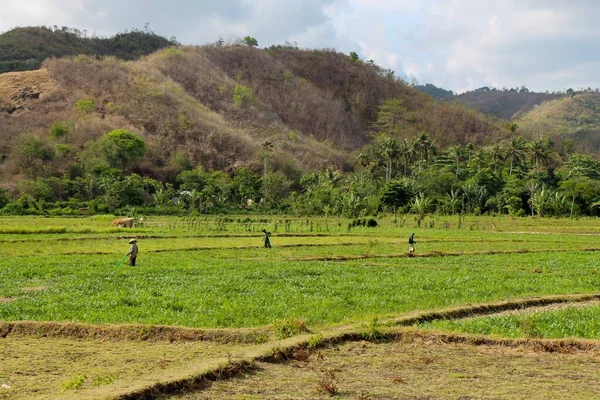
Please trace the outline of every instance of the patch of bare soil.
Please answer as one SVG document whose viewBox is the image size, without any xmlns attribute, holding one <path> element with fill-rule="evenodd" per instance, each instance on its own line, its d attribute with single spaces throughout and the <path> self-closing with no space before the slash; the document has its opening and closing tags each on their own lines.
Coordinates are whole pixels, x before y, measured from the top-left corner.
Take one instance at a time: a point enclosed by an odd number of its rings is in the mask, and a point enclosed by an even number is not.
<svg viewBox="0 0 600 400">
<path fill-rule="evenodd" d="M 16 300 L 16 298 L 9 297 L 7 298 L 0 298 L 0 303 L 8 303 Z"/>
</svg>

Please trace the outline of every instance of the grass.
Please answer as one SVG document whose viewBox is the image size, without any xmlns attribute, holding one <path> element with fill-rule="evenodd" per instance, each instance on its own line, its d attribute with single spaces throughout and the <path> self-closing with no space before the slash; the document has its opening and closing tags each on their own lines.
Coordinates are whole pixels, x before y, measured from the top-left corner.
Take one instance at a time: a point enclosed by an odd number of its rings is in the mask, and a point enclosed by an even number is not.
<svg viewBox="0 0 600 400">
<path fill-rule="evenodd" d="M 237 260 L 232 256 L 222 259 L 209 257 L 202 251 L 140 254 L 138 267 L 113 267 L 116 261 L 113 255 L 92 255 L 6 257 L 0 260 L 0 297 L 17 299 L 0 305 L 0 320 L 73 321 L 95 323 L 133 323 L 178 325 L 194 327 L 242 327 L 261 326 L 286 318 L 302 319 L 310 326 L 367 318 L 383 314 L 396 314 L 417 309 L 432 309 L 454 305 L 537 295 L 564 293 L 590 293 L 598 290 L 600 263 L 596 254 L 587 252 L 491 255 L 402 259 L 380 259 L 337 262 L 283 260 L 279 259 Z M 39 291 L 22 290 L 29 287 L 44 287 Z"/>
<path fill-rule="evenodd" d="M 582 308 L 569 308 L 553 311 L 482 317 L 463 320 L 443 320 L 422 324 L 421 327 L 428 329 L 438 329 L 466 333 L 470 333 L 515 338 L 545 338 L 550 339 L 567 338 L 600 339 L 600 305 Z"/>
<path fill-rule="evenodd" d="M 197 366 L 216 360 L 220 362 L 226 360 L 226 354 L 236 354 L 243 350 L 243 346 L 208 342 L 169 343 L 165 342 L 139 342 L 127 341 L 107 342 L 103 340 L 79 340 L 56 338 L 9 337 L 2 340 L 2 347 L 11 351 L 0 351 L 0 384 L 7 384 L 12 389 L 0 391 L 0 399 L 58 398 L 63 399 L 104 398 L 111 394 L 126 391 L 140 381 L 148 382 L 161 377 L 166 377 L 188 370 L 191 364 Z"/>
<path fill-rule="evenodd" d="M 600 388 L 597 377 L 598 367 L 597 354 L 575 354 L 539 353 L 497 346 L 476 346 L 460 344 L 443 344 L 437 340 L 395 341 L 377 344 L 366 341 L 348 342 L 313 353 L 307 361 L 294 360 L 276 364 L 261 362 L 254 373 L 227 381 L 215 382 L 208 390 L 169 397 L 173 399 L 199 400 L 204 399 L 289 399 L 293 398 L 328 399 L 335 390 L 335 399 L 379 399 L 388 398 L 411 399 L 555 399 L 590 399 L 600 397 Z"/>
<path fill-rule="evenodd" d="M 490 224 L 507 228 L 513 222 L 507 217 L 503 219 L 481 217 L 462 220 L 486 229 L 420 229 L 399 227 L 391 220 L 382 220 L 378 229 L 360 228 L 347 231 L 343 219 L 326 222 L 338 232 L 310 232 L 311 227 L 325 226 L 325 219 L 286 219 L 279 217 L 223 217 L 190 219 L 157 217 L 148 221 L 151 226 L 134 230 L 122 229 L 112 235 L 103 230 L 113 217 L 57 218 L 25 217 L 26 222 L 45 221 L 38 228 L 62 226 L 68 228 L 63 234 L 0 234 L 0 298 L 11 300 L 0 302 L 0 320 L 65 321 L 104 323 L 158 324 L 208 328 L 253 327 L 280 323 L 285 320 L 301 320 L 311 327 L 397 314 L 414 310 L 439 309 L 447 306 L 547 294 L 588 293 L 598 291 L 600 264 L 596 254 L 585 250 L 596 247 L 596 236 L 579 234 L 593 226 L 591 218 L 579 221 L 563 220 L 556 233 L 579 222 L 578 234 L 540 234 L 488 231 Z M 128 249 L 128 237 L 139 237 L 140 254 L 137 268 L 113 266 Z M 274 250 L 263 250 L 259 228 L 265 224 L 287 228 L 273 236 Z M 417 254 L 431 257 L 404 258 L 407 234 L 416 230 Z M 518 219 L 516 230 L 540 223 L 538 219 Z M 76 226 L 97 232 L 80 236 L 68 230 Z M 4 217 L 5 227 L 12 229 L 20 219 Z M 444 253 L 464 256 L 443 257 Z M 490 251 L 508 253 L 492 255 Z"/>
<path fill-rule="evenodd" d="M 16 323 L 20 331 L 0 340 L 23 357 L 0 352 L 0 383 L 23 389 L 26 395 L 9 397 L 103 398 L 169 381 L 182 381 L 231 358 L 230 353 L 275 349 L 279 344 L 268 339 L 298 340 L 306 336 L 308 348 L 317 351 L 331 332 L 348 328 L 337 324 L 354 323 L 359 337 L 368 340 L 380 339 L 384 321 L 415 310 L 437 310 L 448 307 L 536 296 L 600 292 L 600 262 L 597 252 L 598 219 L 567 220 L 496 217 L 429 217 L 420 229 L 411 215 L 395 220 L 378 218 L 379 228 L 347 228 L 349 220 L 292 218 L 279 216 L 174 218 L 149 216 L 146 227 L 115 229 L 109 224 L 113 216 L 87 218 L 0 217 L 0 321 L 40 321 Z M 483 396 L 482 388 L 466 384 L 481 381 L 481 385 L 498 386 L 497 398 L 509 398 L 512 390 L 523 391 L 523 398 L 543 398 L 550 388 L 535 395 L 526 376 L 518 383 L 503 380 L 510 367 L 544 378 L 551 372 L 526 359 L 519 365 L 511 355 L 498 366 L 487 366 L 494 357 L 458 347 L 431 347 L 449 360 L 441 364 L 428 346 L 386 343 L 372 347 L 373 355 L 317 365 L 306 377 L 301 367 L 298 376 L 285 377 L 286 365 L 273 366 L 267 363 L 257 376 L 278 368 L 286 387 L 269 382 L 262 398 L 277 397 L 277 390 L 309 398 L 327 397 L 332 393 L 341 398 L 379 398 L 384 392 L 402 398 L 436 397 L 437 392 L 425 386 L 429 380 L 445 397 Z M 588 331 L 599 331 L 597 310 L 590 314 L 567 315 L 565 310 L 541 322 L 516 322 L 536 333 L 543 326 L 589 326 Z M 113 267 L 127 250 L 130 237 L 138 237 L 140 252 L 137 267 Z M 405 257 L 409 233 L 416 232 L 418 257 Z M 199 328 L 257 327 L 252 331 L 223 329 L 191 333 L 176 326 Z M 417 367 L 400 371 L 392 358 L 420 353 L 406 363 Z M 262 249 L 261 232 L 263 227 L 273 232 L 271 250 Z M 237 380 L 235 384 L 247 398 L 259 397 Z M 30 375 L 17 373 L 29 359 L 35 371 Z M 575 384 L 565 377 L 557 379 L 556 388 L 571 387 Z M 557 336 L 585 336 L 556 328 Z M 576 388 L 574 398 L 597 393 Z M 228 399 L 227 383 L 216 383 Z M 103 368 L 99 371 L 89 361 L 96 359 Z M 132 327 L 109 326 L 101 324 L 136 324 Z M 78 335 L 106 340 L 75 339 Z M 53 365 L 59 376 L 42 366 Z M 240 346 L 234 338 L 253 345 Z M 565 359 L 552 365 L 561 369 Z M 571 373 L 589 373 L 583 368 Z M 422 368 L 418 360 L 429 360 Z M 164 329 L 147 325 L 168 325 Z"/>
</svg>

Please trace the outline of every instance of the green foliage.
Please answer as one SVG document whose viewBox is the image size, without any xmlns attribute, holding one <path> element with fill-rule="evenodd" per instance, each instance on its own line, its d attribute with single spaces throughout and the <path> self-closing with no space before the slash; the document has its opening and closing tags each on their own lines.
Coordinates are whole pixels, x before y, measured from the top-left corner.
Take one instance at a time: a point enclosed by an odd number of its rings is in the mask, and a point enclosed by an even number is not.
<svg viewBox="0 0 600 400">
<path fill-rule="evenodd" d="M 255 102 L 255 99 L 252 93 L 252 89 L 244 85 L 236 84 L 234 91 L 233 97 L 233 101 L 236 106 L 240 107 L 246 104 L 251 104 Z"/>
<path fill-rule="evenodd" d="M 65 390 L 77 390 L 81 388 L 85 382 L 87 378 L 84 374 L 81 374 L 76 377 L 63 382 L 61 385 L 64 391 Z"/>
<path fill-rule="evenodd" d="M 280 171 L 275 171 L 277 172 L 267 174 L 262 180 L 261 192 L 264 198 L 266 204 L 277 207 L 289 194 L 292 182 Z"/>
<path fill-rule="evenodd" d="M 407 188 L 404 181 L 393 180 L 386 183 L 381 190 L 380 195 L 380 201 L 382 205 L 392 208 L 395 212 L 397 208 L 405 206 L 409 204 L 412 194 Z"/>
<path fill-rule="evenodd" d="M 350 62 L 354 64 L 361 64 L 361 61 L 359 56 L 356 52 L 352 51 L 349 56 Z"/>
<path fill-rule="evenodd" d="M 0 188 L 0 209 L 1 209 L 6 206 L 9 202 L 10 200 L 8 190 L 3 188 Z"/>
<path fill-rule="evenodd" d="M 43 173 L 45 165 L 54 158 L 54 151 L 40 136 L 24 133 L 17 137 L 13 146 L 13 156 L 19 169 L 19 171 L 29 177 L 34 177 Z"/>
<path fill-rule="evenodd" d="M 30 70 L 39 68 L 44 60 L 48 58 L 82 54 L 102 56 L 115 56 L 122 59 L 132 60 L 151 53 L 159 49 L 176 44 L 175 40 L 162 37 L 148 31 L 133 30 L 128 32 L 124 32 L 108 38 L 88 36 L 86 31 L 82 31 L 72 28 L 54 26 L 56 27 L 37 27 L 17 28 L 0 35 L 0 73 L 14 71 Z"/>
<path fill-rule="evenodd" d="M 89 114 L 96 110 L 96 104 L 94 100 L 92 98 L 88 97 L 88 98 L 77 100 L 76 105 L 77 110 L 83 114 Z"/>
<path fill-rule="evenodd" d="M 286 319 L 274 321 L 272 325 L 275 334 L 278 339 L 285 339 L 294 336 L 298 335 L 305 332 L 309 332 L 306 326 L 304 321 L 292 318 L 286 318 Z"/>
<path fill-rule="evenodd" d="M 208 175 L 201 166 L 199 166 L 192 170 L 184 171 L 178 175 L 177 180 L 180 184 L 181 190 L 192 191 L 194 190 L 201 191 L 203 190 L 207 183 Z"/>
<path fill-rule="evenodd" d="M 118 129 L 110 132 L 100 139 L 98 143 L 98 149 L 111 168 L 127 169 L 131 167 L 138 161 L 143 158 L 146 152 L 146 146 L 144 140 L 138 135 L 132 132 L 122 129 Z"/>
<path fill-rule="evenodd" d="M 442 88 L 437 87 L 432 84 L 428 83 L 424 85 L 415 85 L 416 89 L 433 97 L 438 100 L 442 99 L 451 98 L 454 96 L 454 92 L 450 90 L 446 90 Z"/>
<path fill-rule="evenodd" d="M 248 46 L 252 47 L 256 47 L 258 46 L 258 42 L 256 38 L 249 36 L 247 36 L 243 38 L 243 42 Z"/>
<path fill-rule="evenodd" d="M 69 127 L 66 123 L 62 122 L 58 122 L 51 125 L 50 130 L 50 134 L 51 138 L 55 139 L 55 140 L 63 137 L 66 136 L 69 131 Z"/>
</svg>

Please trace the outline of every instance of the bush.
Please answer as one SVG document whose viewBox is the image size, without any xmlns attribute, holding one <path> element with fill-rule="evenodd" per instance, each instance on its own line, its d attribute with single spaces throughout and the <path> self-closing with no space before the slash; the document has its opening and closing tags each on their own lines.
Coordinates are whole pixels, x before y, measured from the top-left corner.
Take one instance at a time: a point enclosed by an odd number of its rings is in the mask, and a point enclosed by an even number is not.
<svg viewBox="0 0 600 400">
<path fill-rule="evenodd" d="M 146 146 L 144 140 L 136 134 L 127 130 L 122 129 L 118 129 L 110 132 L 100 139 L 91 151 L 100 152 L 108 163 L 112 168 L 125 169 L 132 167 L 138 161 L 143 158 L 146 153 Z"/>
<path fill-rule="evenodd" d="M 57 139 L 63 137 L 67 134 L 69 129 L 67 125 L 62 122 L 58 122 L 50 126 L 50 135 L 53 139 Z"/>
<path fill-rule="evenodd" d="M 234 91 L 233 98 L 234 104 L 239 107 L 245 104 L 255 102 L 255 99 L 250 88 L 244 85 L 240 85 L 236 84 Z"/>
<path fill-rule="evenodd" d="M 377 221 L 375 219 L 371 218 L 369 218 L 366 222 L 366 226 L 369 227 L 377 227 L 378 225 Z"/>
<path fill-rule="evenodd" d="M 88 114 L 94 111 L 95 111 L 96 107 L 94 100 L 88 97 L 89 98 L 79 100 L 76 102 L 76 106 L 77 110 L 84 114 Z"/>
<path fill-rule="evenodd" d="M 6 206 L 9 202 L 10 200 L 8 194 L 8 190 L 6 189 L 0 188 L 0 209 L 1 209 Z"/>
</svg>

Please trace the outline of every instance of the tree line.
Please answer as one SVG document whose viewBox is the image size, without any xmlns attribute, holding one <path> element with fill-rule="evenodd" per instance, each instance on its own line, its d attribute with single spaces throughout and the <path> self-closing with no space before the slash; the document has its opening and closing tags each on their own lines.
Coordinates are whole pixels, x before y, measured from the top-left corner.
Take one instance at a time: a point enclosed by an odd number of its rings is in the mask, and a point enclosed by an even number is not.
<svg viewBox="0 0 600 400">
<path fill-rule="evenodd" d="M 341 215 L 353 218 L 385 212 L 414 213 L 422 220 L 428 213 L 449 214 L 508 214 L 514 217 L 529 215 L 542 217 L 555 216 L 598 215 L 600 210 L 600 162 L 590 155 L 574 152 L 568 141 L 561 144 L 560 152 L 550 139 L 528 140 L 518 133 L 518 125 L 512 124 L 509 135 L 504 140 L 488 146 L 458 145 L 440 148 L 431 133 L 406 134 L 403 102 L 398 99 L 389 99 L 383 103 L 372 126 L 370 143 L 355 154 L 353 171 L 344 172 L 330 168 L 318 171 L 274 170 L 270 161 L 277 149 L 270 141 L 263 142 L 254 167 L 241 167 L 227 172 L 208 170 L 193 164 L 182 154 L 174 159 L 178 173 L 169 181 L 162 182 L 143 175 L 140 163 L 146 155 L 145 141 L 135 133 L 124 130 L 115 130 L 88 144 L 81 152 L 60 141 L 67 128 L 58 123 L 51 127 L 52 145 L 35 135 L 21 134 L 15 148 L 15 166 L 26 179 L 21 180 L 12 191 L 0 190 L 0 214 L 66 214 L 127 212 L 136 207 L 146 213 L 178 214 L 185 213 L 282 212 L 300 215 Z"/>
</svg>

